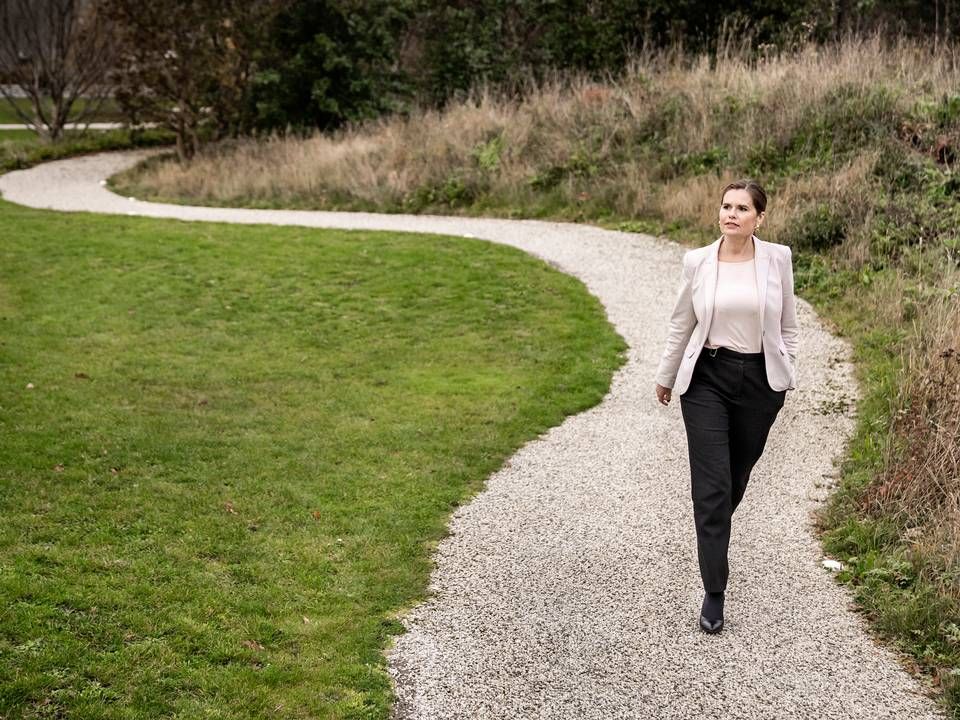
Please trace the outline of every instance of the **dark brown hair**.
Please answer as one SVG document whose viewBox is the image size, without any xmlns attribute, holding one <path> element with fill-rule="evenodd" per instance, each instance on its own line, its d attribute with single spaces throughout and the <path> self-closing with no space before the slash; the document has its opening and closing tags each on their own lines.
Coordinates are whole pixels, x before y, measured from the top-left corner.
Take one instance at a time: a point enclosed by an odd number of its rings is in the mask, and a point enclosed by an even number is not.
<svg viewBox="0 0 960 720">
<path fill-rule="evenodd" d="M 742 189 L 747 191 L 751 197 L 755 208 L 758 214 L 765 211 L 767 201 L 767 197 L 763 188 L 754 180 L 747 178 L 732 182 L 725 187 L 721 194 L 721 204 L 727 191 L 734 189 Z"/>
</svg>

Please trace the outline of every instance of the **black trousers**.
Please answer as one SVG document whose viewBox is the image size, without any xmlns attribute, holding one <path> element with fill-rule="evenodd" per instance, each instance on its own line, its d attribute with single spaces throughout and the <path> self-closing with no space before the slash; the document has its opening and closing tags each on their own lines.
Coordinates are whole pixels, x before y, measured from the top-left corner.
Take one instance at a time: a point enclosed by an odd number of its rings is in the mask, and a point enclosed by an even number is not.
<svg viewBox="0 0 960 720">
<path fill-rule="evenodd" d="M 691 477 L 691 486 L 700 570 L 705 592 L 725 591 L 729 572 L 727 556 L 731 529 L 731 516 L 743 497 L 753 467 L 762 454 L 770 428 L 784 403 L 786 391 L 774 391 L 767 383 L 763 353 L 743 354 L 722 347 L 714 350 L 704 348 L 698 358 L 689 387 L 680 397 L 681 410 L 686 430 Z"/>
</svg>

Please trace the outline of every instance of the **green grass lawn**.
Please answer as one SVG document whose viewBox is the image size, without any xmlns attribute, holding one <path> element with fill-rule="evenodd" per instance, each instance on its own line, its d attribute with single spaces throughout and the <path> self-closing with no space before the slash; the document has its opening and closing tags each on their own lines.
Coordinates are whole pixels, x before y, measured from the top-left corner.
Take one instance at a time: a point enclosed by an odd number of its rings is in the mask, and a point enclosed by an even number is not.
<svg viewBox="0 0 960 720">
<path fill-rule="evenodd" d="M 131 130 L 120 129 L 105 131 L 67 131 L 58 143 L 49 143 L 42 140 L 31 130 L 0 131 L 0 172 L 26 168 L 41 162 L 88 153 L 167 144 L 173 141 L 171 132 L 161 129 Z"/>
<path fill-rule="evenodd" d="M 580 282 L 513 248 L 480 241 L 424 235 L 205 224 L 41 212 L 0 203 L 0 601 L 0 718 L 386 718 L 391 690 L 381 652 L 400 627 L 397 616 L 424 596 L 432 555 L 452 508 L 470 498 L 515 449 L 563 419 L 600 401 L 626 347 Z"/>
<path fill-rule="evenodd" d="M 0 145 L 13 144 L 32 144 L 38 141 L 37 135 L 33 130 L 0 130 Z"/>
<path fill-rule="evenodd" d="M 100 108 L 90 120 L 92 122 L 118 122 L 123 120 L 122 114 L 113 99 L 107 99 Z M 23 123 L 22 119 L 11 106 L 7 99 L 0 97 L 0 124 Z M 29 99 L 23 98 L 15 98 L 16 105 L 32 116 L 32 105 Z M 81 98 L 75 104 L 70 117 L 71 122 L 82 112 L 86 101 Z"/>
<path fill-rule="evenodd" d="M 0 130 L 0 168 L 6 165 L 10 159 L 22 157 L 32 152 L 38 152 L 44 149 L 44 146 L 51 147 L 43 142 L 33 130 Z"/>
</svg>

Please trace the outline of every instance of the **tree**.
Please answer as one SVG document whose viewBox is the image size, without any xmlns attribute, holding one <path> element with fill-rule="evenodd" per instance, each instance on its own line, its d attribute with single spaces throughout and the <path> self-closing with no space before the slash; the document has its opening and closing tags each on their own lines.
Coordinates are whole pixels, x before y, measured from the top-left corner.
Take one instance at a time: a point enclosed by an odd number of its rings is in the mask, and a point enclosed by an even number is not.
<svg viewBox="0 0 960 720">
<path fill-rule="evenodd" d="M 116 99 L 134 121 L 153 120 L 171 129 L 176 135 L 178 157 L 184 162 L 198 151 L 204 133 L 213 139 L 236 135 L 250 128 L 245 110 L 248 106 L 252 77 L 272 19 L 290 0 L 103 0 L 117 28 L 118 57 L 114 77 L 117 84 Z"/>
<path fill-rule="evenodd" d="M 47 139 L 55 141 L 60 138 L 69 119 L 82 123 L 96 113 L 110 92 L 107 76 L 113 57 L 110 26 L 97 0 L 0 0 L 0 69 L 5 77 L 0 78 L 0 92 L 21 120 Z M 19 104 L 11 87 L 18 89 L 30 101 L 30 111 Z M 84 101 L 82 108 L 78 102 L 82 97 Z"/>
<path fill-rule="evenodd" d="M 399 51 L 414 5 L 414 0 L 298 0 L 276 17 L 270 33 L 269 49 L 255 80 L 253 112 L 259 127 L 271 129 L 289 127 L 330 129 L 390 112 L 403 111 L 405 102 L 412 93 L 412 87 L 399 68 Z"/>
</svg>

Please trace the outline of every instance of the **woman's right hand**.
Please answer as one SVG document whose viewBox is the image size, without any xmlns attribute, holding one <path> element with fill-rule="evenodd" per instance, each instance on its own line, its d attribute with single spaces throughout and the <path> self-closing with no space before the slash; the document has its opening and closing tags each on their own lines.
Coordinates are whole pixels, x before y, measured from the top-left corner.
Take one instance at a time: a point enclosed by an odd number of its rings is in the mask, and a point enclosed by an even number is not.
<svg viewBox="0 0 960 720">
<path fill-rule="evenodd" d="M 663 386 L 659 384 L 656 384 L 656 393 L 658 401 L 663 405 L 668 405 L 671 399 L 672 393 L 672 389 Z"/>
</svg>

